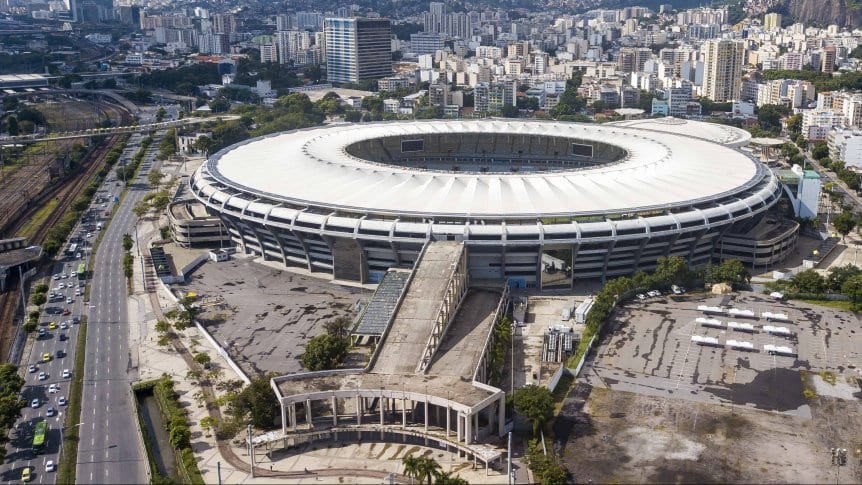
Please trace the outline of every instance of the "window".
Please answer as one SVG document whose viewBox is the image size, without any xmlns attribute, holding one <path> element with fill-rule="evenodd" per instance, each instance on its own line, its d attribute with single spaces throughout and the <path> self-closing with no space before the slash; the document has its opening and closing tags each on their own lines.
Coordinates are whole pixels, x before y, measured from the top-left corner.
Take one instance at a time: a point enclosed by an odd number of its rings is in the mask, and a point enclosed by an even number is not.
<svg viewBox="0 0 862 485">
<path fill-rule="evenodd" d="M 402 153 L 411 152 L 416 152 L 423 151 L 424 147 L 424 140 L 421 139 L 417 140 L 401 140 L 401 149 Z"/>
<path fill-rule="evenodd" d="M 576 156 L 593 157 L 593 145 L 587 145 L 575 143 L 572 143 L 572 154 Z"/>
</svg>

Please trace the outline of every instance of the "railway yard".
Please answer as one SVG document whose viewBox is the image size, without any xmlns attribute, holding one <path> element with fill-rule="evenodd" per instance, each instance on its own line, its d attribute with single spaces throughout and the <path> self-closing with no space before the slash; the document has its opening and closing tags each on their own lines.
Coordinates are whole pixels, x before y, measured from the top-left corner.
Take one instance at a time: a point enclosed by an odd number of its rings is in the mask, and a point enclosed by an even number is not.
<svg viewBox="0 0 862 485">
<path fill-rule="evenodd" d="M 113 135 L 93 143 L 88 154 L 84 158 L 80 169 L 67 172 L 62 165 L 74 144 L 89 141 L 63 140 L 37 143 L 29 146 L 18 152 L 15 163 L 5 165 L 0 174 L 0 238 L 27 236 L 29 244 L 39 245 L 44 242 L 50 230 L 62 217 L 70 205 L 94 178 L 104 165 L 110 150 L 123 139 L 125 135 Z M 63 131 L 70 129 L 92 126 L 105 119 L 110 119 L 114 124 L 131 122 L 131 115 L 122 108 L 103 101 L 88 102 L 76 100 L 62 100 L 49 103 L 38 103 L 34 105 L 44 114 L 48 125 L 52 130 Z M 0 359 L 6 360 L 15 335 L 15 313 L 22 311 L 18 304 L 21 298 L 17 286 L 12 286 L 10 290 L 0 295 Z"/>
</svg>

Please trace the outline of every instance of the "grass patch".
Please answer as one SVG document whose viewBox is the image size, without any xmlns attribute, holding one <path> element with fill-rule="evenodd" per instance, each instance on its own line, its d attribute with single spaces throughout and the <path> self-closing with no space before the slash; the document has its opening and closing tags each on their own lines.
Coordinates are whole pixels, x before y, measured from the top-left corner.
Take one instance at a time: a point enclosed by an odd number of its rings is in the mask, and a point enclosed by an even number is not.
<svg viewBox="0 0 862 485">
<path fill-rule="evenodd" d="M 82 405 L 82 395 L 84 378 L 85 352 L 87 329 L 87 317 L 83 316 L 79 325 L 79 331 L 75 349 L 75 358 L 67 412 L 66 429 L 62 446 L 63 455 L 59 463 L 59 468 L 57 478 L 57 483 L 75 483 L 77 456 L 79 440 L 79 428 Z"/>
<path fill-rule="evenodd" d="M 847 311 L 856 312 L 856 309 L 853 308 L 853 301 L 829 300 L 821 300 L 801 299 L 796 301 L 807 303 L 813 305 L 837 309 Z"/>
<path fill-rule="evenodd" d="M 38 227 L 39 228 L 56 209 L 59 201 L 55 198 L 50 198 L 43 206 L 18 232 L 15 236 L 22 237 L 27 237 L 29 240 Z"/>
<path fill-rule="evenodd" d="M 574 376 L 565 371 L 564 372 L 553 392 L 554 403 L 554 417 L 560 413 L 564 401 L 575 381 Z"/>
<path fill-rule="evenodd" d="M 813 386 L 811 380 L 811 372 L 804 370 L 800 370 L 800 377 L 802 382 L 803 392 L 803 396 L 808 399 L 812 399 L 818 396 L 816 391 Z"/>
<path fill-rule="evenodd" d="M 821 371 L 820 374 L 819 374 L 823 381 L 833 386 L 835 386 L 837 381 L 837 377 L 834 373 L 826 371 Z"/>
</svg>

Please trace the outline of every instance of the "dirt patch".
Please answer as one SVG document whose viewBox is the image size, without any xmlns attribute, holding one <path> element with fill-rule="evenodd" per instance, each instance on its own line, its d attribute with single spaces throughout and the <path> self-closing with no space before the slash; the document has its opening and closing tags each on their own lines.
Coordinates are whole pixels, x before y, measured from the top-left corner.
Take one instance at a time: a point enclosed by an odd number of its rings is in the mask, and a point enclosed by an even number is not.
<svg viewBox="0 0 862 485">
<path fill-rule="evenodd" d="M 808 400 L 813 418 L 807 419 L 792 415 L 757 410 L 750 406 L 736 406 L 694 402 L 590 387 L 579 383 L 573 389 L 558 420 L 568 422 L 569 437 L 561 443 L 565 463 L 577 482 L 612 483 L 757 483 L 765 482 L 814 483 L 836 482 L 835 469 L 830 466 L 829 447 L 844 446 L 854 453 L 862 444 L 862 432 L 857 425 L 862 419 L 862 410 L 857 402 L 821 397 Z M 840 483 L 859 483 L 862 479 L 860 468 L 852 465 L 859 462 L 859 456 L 853 456 L 851 465 L 841 470 Z"/>
</svg>

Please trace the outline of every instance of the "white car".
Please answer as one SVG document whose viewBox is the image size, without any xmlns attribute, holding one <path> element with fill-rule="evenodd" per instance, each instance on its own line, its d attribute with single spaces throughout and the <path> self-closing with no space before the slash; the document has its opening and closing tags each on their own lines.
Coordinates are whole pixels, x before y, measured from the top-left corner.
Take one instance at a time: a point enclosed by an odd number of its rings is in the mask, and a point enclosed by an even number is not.
<svg viewBox="0 0 862 485">
<path fill-rule="evenodd" d="M 75 296 L 81 296 L 82 293 L 80 288 L 77 288 L 75 292 Z"/>
<path fill-rule="evenodd" d="M 39 372 L 38 376 L 38 380 L 41 381 L 46 380 L 48 376 L 47 376 L 46 372 L 42 371 L 43 372 Z"/>
<path fill-rule="evenodd" d="M 65 397 L 63 396 L 62 396 L 58 398 L 58 405 L 61 406 L 65 406 L 67 405 L 67 401 Z"/>
<path fill-rule="evenodd" d="M 45 471 L 48 472 L 53 472 L 55 469 L 54 461 L 52 460 L 48 460 L 46 463 L 45 467 Z"/>
<path fill-rule="evenodd" d="M 65 330 L 66 329 L 68 328 L 66 321 L 62 321 L 60 325 L 60 328 Z"/>
<path fill-rule="evenodd" d="M 48 392 L 51 393 L 56 393 L 60 390 L 58 385 L 56 384 L 51 384 L 49 387 Z"/>
<path fill-rule="evenodd" d="M 31 402 L 31 408 L 38 408 L 41 404 L 41 402 L 39 398 L 34 398 Z"/>
<path fill-rule="evenodd" d="M 642 293 L 636 295 L 639 300 L 645 300 L 647 296 Z"/>
<path fill-rule="evenodd" d="M 55 415 L 56 411 L 54 407 L 49 406 L 46 411 L 46 416 L 51 417 Z"/>
<path fill-rule="evenodd" d="M 58 280 L 60 279 L 60 275 L 58 274 L 54 274 L 53 277 L 54 280 Z"/>
<path fill-rule="evenodd" d="M 65 379 L 67 379 L 71 377 L 71 373 L 69 369 L 64 369 L 62 373 L 62 377 Z"/>
<path fill-rule="evenodd" d="M 28 370 L 30 373 L 34 373 L 37 372 L 37 368 L 36 365 L 32 364 L 30 366 L 29 364 Z"/>
<path fill-rule="evenodd" d="M 59 282 L 58 289 L 60 290 L 65 289 L 66 285 L 65 284 L 61 282 L 60 284 Z"/>
<path fill-rule="evenodd" d="M 71 297 L 67 297 L 66 302 L 67 304 L 71 304 L 73 303 L 73 299 Z"/>
<path fill-rule="evenodd" d="M 63 279 L 67 278 L 67 275 L 65 273 L 61 273 L 60 276 L 61 279 Z"/>
</svg>

